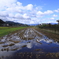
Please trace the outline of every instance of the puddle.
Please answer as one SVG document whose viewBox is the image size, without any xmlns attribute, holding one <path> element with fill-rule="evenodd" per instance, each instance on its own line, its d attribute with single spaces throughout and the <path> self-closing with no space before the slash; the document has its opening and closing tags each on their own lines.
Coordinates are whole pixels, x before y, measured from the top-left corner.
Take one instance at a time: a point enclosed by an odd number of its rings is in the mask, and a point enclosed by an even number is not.
<svg viewBox="0 0 59 59">
<path fill-rule="evenodd" d="M 45 57 L 46 58 L 46 55 L 44 54 L 48 53 L 55 53 L 59 52 L 59 44 L 56 40 L 56 42 L 52 39 L 50 39 L 41 33 L 34 29 L 31 28 L 25 29 L 11 35 L 10 33 L 8 37 L 8 35 L 4 36 L 1 40 L 0 38 L 0 59 L 20 59 L 18 58 L 23 59 L 38 59 L 43 57 L 41 56 Z M 49 55 L 50 55 L 51 54 L 49 54 Z M 59 56 L 59 55 L 58 54 L 58 56 Z M 20 56 L 21 56 L 21 57 L 20 58 Z M 45 56 L 44 56 L 44 55 L 45 55 Z"/>
</svg>

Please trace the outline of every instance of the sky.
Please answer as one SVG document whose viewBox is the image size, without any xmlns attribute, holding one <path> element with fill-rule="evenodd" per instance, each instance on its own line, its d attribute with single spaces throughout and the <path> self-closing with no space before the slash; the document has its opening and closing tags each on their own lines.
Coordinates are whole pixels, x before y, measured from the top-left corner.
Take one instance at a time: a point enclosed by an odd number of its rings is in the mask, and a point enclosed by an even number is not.
<svg viewBox="0 0 59 59">
<path fill-rule="evenodd" d="M 59 19 L 59 0 L 0 0 L 0 19 L 2 19 L 4 21 L 12 21 L 26 24 L 35 24 L 48 23 L 58 23 L 55 21 Z"/>
</svg>

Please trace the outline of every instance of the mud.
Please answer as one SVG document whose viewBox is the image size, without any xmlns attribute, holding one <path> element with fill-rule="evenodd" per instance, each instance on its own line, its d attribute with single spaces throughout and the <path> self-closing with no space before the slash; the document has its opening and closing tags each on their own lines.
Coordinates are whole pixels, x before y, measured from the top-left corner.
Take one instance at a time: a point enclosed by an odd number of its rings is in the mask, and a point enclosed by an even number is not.
<svg viewBox="0 0 59 59">
<path fill-rule="evenodd" d="M 59 58 L 59 52 L 58 54 L 59 50 L 59 44 L 56 40 L 56 42 L 52 39 L 51 39 L 44 35 L 40 32 L 35 29 L 31 28 L 26 28 L 28 29 L 24 29 L 16 32 L 12 34 L 7 35 L 1 38 L 0 39 L 0 59 L 40 59 L 44 58 L 44 59 L 48 58 L 52 59 L 52 57 L 49 56 L 53 54 L 53 55 L 53 59 L 54 57 L 57 59 Z M 55 54 L 53 53 L 56 53 L 56 54 Z M 56 55 L 57 54 L 57 58 Z M 58 48 L 55 48 L 56 47 Z"/>
</svg>

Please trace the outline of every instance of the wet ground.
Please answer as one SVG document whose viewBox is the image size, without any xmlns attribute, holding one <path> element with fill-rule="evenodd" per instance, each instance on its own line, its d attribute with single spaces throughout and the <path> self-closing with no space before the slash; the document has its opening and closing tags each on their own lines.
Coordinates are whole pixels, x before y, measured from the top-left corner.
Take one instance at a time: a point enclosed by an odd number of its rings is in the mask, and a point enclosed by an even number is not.
<svg viewBox="0 0 59 59">
<path fill-rule="evenodd" d="M 26 28 L 28 29 L 24 29 L 12 34 L 7 35 L 1 38 L 0 39 L 0 59 L 59 59 L 59 43 L 58 42 L 53 40 L 54 39 L 50 39 L 38 31 L 32 28 Z"/>
</svg>

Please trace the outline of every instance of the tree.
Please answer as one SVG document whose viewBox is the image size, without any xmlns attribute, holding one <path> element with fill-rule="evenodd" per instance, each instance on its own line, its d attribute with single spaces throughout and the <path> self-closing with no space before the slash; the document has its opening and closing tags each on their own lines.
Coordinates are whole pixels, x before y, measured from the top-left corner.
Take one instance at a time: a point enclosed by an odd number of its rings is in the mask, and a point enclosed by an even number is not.
<svg viewBox="0 0 59 59">
<path fill-rule="evenodd" d="M 5 22 L 4 21 L 0 19 L 0 24 L 4 24 Z"/>
<path fill-rule="evenodd" d="M 0 26 L 4 26 L 3 25 L 5 22 L 4 21 L 0 19 Z"/>
<path fill-rule="evenodd" d="M 59 20 L 57 20 L 57 21 L 59 25 Z"/>
</svg>

